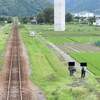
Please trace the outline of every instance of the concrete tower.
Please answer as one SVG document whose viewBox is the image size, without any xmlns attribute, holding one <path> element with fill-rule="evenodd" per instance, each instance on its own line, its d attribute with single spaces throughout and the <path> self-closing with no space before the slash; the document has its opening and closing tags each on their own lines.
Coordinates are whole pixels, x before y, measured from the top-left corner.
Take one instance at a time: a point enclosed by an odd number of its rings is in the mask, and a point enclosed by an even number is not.
<svg viewBox="0 0 100 100">
<path fill-rule="evenodd" d="M 65 31 L 65 0 L 54 0 L 54 30 L 57 31 Z"/>
</svg>

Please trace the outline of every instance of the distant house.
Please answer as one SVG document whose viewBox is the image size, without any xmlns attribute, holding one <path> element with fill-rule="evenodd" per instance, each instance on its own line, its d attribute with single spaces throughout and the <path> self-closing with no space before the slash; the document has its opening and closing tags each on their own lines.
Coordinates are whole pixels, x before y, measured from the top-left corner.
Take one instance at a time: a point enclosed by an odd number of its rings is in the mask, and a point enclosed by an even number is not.
<svg viewBox="0 0 100 100">
<path fill-rule="evenodd" d="M 85 17 L 89 18 L 90 17 L 94 17 L 94 13 L 93 13 L 87 11 L 83 11 L 85 12 L 76 13 L 72 14 L 76 17 Z"/>
<path fill-rule="evenodd" d="M 97 18 L 95 22 L 93 22 L 93 25 L 98 26 L 100 26 L 100 18 Z"/>
<path fill-rule="evenodd" d="M 31 20 L 31 24 L 37 24 L 37 20 Z"/>
</svg>

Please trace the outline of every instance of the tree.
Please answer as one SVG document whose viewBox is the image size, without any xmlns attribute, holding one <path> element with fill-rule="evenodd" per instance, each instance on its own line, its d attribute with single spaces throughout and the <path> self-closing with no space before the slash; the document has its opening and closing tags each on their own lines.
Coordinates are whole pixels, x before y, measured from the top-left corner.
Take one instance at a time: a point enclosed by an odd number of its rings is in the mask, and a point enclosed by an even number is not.
<svg viewBox="0 0 100 100">
<path fill-rule="evenodd" d="M 0 17 L 0 22 L 3 21 L 7 20 L 6 19 L 5 17 Z"/>
<path fill-rule="evenodd" d="M 73 17 L 72 14 L 68 13 L 66 13 L 65 17 L 65 21 L 68 22 L 69 22 L 73 21 Z"/>
<path fill-rule="evenodd" d="M 96 21 L 95 15 L 94 17 L 91 17 L 87 20 L 89 20 L 90 24 L 94 24 L 92 23 Z"/>
<path fill-rule="evenodd" d="M 18 18 L 21 23 L 28 24 L 26 23 L 30 22 L 30 18 L 28 17 L 20 17 Z"/>
<path fill-rule="evenodd" d="M 44 23 L 44 15 L 41 11 L 41 13 L 37 14 L 36 18 L 37 22 L 41 24 Z"/>
<path fill-rule="evenodd" d="M 46 8 L 43 10 L 45 22 L 50 24 L 54 22 L 54 9 L 52 8 Z"/>
<path fill-rule="evenodd" d="M 7 17 L 7 19 L 6 19 L 8 23 L 12 23 L 13 22 L 13 18 L 11 17 Z"/>
</svg>

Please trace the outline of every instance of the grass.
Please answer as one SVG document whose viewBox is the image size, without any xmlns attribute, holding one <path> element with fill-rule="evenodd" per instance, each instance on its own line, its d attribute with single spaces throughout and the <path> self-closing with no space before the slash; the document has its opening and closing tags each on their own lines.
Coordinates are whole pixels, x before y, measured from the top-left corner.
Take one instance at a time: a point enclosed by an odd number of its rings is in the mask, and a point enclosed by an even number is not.
<svg viewBox="0 0 100 100">
<path fill-rule="evenodd" d="M 100 31 L 92 30 L 88 31 L 84 30 L 70 30 L 61 32 L 57 32 L 52 30 L 40 30 L 42 31 L 36 30 L 38 31 L 35 31 L 39 33 L 40 32 L 43 34 L 100 34 Z"/>
<path fill-rule="evenodd" d="M 70 82 L 68 82 L 69 77 L 66 76 L 69 76 L 68 73 L 67 67 L 56 57 L 56 55 L 43 44 L 37 39 L 35 38 L 30 38 L 28 32 L 24 30 L 22 30 L 21 33 L 23 33 L 22 36 L 24 43 L 26 44 L 30 61 L 32 73 L 31 78 L 32 82 L 33 81 L 37 84 L 44 90 L 46 94 L 48 99 L 52 98 L 52 99 L 50 100 L 53 100 L 53 98 L 57 98 L 56 97 L 56 94 L 55 94 L 59 88 L 60 87 L 65 84 Z M 55 92 L 55 93 L 52 92 L 56 91 Z"/>
<path fill-rule="evenodd" d="M 73 34 L 71 33 L 76 34 L 100 34 L 100 27 L 94 26 L 82 25 L 84 26 L 72 24 L 68 24 L 67 26 L 66 24 L 66 28 L 67 30 L 63 32 L 58 32 L 52 31 L 54 30 L 50 28 L 53 28 L 53 25 L 25 25 L 28 30 L 32 31 L 32 30 L 37 32 L 38 33 L 42 32 L 40 33 L 45 34 Z M 95 37 L 92 36 L 88 37 L 80 37 L 82 36 L 78 37 L 74 36 L 76 37 L 50 37 L 44 38 L 47 40 L 55 44 L 59 44 L 72 43 L 76 42 L 83 43 L 91 42 L 95 42 L 99 40 L 100 40 L 100 38 L 98 37 L 93 36 Z"/>
<path fill-rule="evenodd" d="M 100 37 L 97 37 L 93 36 L 95 37 L 92 36 L 90 37 L 49 37 L 45 38 L 46 40 L 55 44 L 59 44 L 72 43 L 76 43 L 74 42 L 80 43 L 84 43 L 91 42 L 95 42 L 99 40 L 100 40 Z"/>
<path fill-rule="evenodd" d="M 69 75 L 69 73 L 66 67 L 50 49 L 46 47 L 46 45 L 42 43 L 41 42 L 38 38 L 35 37 L 33 38 L 29 36 L 29 32 L 24 27 L 20 27 L 21 34 L 24 44 L 26 45 L 27 51 L 29 58 L 31 69 L 31 74 L 30 78 L 33 82 L 34 83 L 44 91 L 46 96 L 47 100 L 86 100 L 90 99 L 94 100 L 100 100 L 97 97 L 96 93 L 94 91 L 98 91 L 97 90 L 99 86 L 100 87 L 97 83 L 95 86 L 95 89 L 92 83 L 94 83 L 95 82 L 88 83 L 92 80 L 96 81 L 95 78 L 88 80 L 91 77 L 87 78 L 89 77 L 86 78 L 88 84 L 90 84 L 92 85 L 88 88 L 89 87 L 82 87 L 78 86 L 74 87 L 69 86 L 69 84 L 73 83 L 75 81 Z M 94 89 L 93 91 L 92 93 L 90 90 Z M 100 90 L 98 90 L 99 93 L 100 91 Z M 93 99 L 92 98 L 93 96 Z"/>
<path fill-rule="evenodd" d="M 95 52 L 97 53 L 69 53 L 71 56 L 79 62 L 87 62 L 88 64 L 87 69 L 88 67 L 89 72 L 90 71 L 95 75 L 100 76 L 100 52 Z"/>
<path fill-rule="evenodd" d="M 69 36 L 69 40 L 70 39 L 77 42 L 82 43 L 92 42 L 96 42 L 96 41 L 100 40 L 100 37 L 91 36 L 89 37 L 72 37 L 70 38 Z"/>
<path fill-rule="evenodd" d="M 73 41 L 66 37 L 49 37 L 44 39 L 46 39 L 46 40 L 55 44 L 59 44 L 72 43 L 76 41 Z"/>
<path fill-rule="evenodd" d="M 1 69 L 3 62 L 3 57 L 5 46 L 7 42 L 6 40 L 7 40 L 8 35 L 10 31 L 9 25 L 7 26 L 0 26 L 1 27 L 0 38 L 0 69 Z"/>
<path fill-rule="evenodd" d="M 100 65 L 98 60 L 94 59 L 96 58 L 99 59 L 100 58 L 99 54 L 100 55 L 99 53 L 93 53 L 95 54 L 91 53 L 93 54 L 89 53 L 74 53 L 69 55 L 71 55 L 71 56 L 75 58 L 75 59 L 80 61 L 81 59 L 83 62 L 84 59 L 88 61 L 86 62 L 89 62 L 88 69 L 96 75 L 100 75 L 99 73 L 100 71 L 99 72 L 100 69 L 98 69 L 96 68 L 100 66 L 98 65 Z M 49 37 L 45 38 L 46 40 L 51 42 L 55 44 L 59 44 L 72 43 L 76 42 L 83 43 L 91 42 L 95 42 L 99 40 L 100 40 L 100 37 L 91 36 L 89 37 L 83 37 L 79 36 L 81 37 Z M 71 24 L 69 25 L 67 25 L 68 30 L 70 33 L 73 29 L 74 34 L 76 31 L 74 30 L 77 30 L 81 32 L 84 32 L 82 31 L 86 32 L 86 30 L 89 32 L 95 31 L 95 33 L 99 33 L 98 32 L 100 29 L 99 27 L 93 26 L 83 25 L 83 26 Z M 58 33 L 60 32 L 49 31 L 50 35 L 51 34 L 53 33 L 51 32 Z M 41 30 L 45 32 L 44 34 L 47 34 L 45 33 L 49 30 Z M 42 26 L 45 27 L 45 25 Z M 89 59 L 90 56 L 91 59 Z M 31 27 L 32 27 L 32 26 L 28 26 Z M 32 25 L 34 26 L 36 25 Z M 92 64 L 90 63 L 92 62 Z M 91 60 L 92 58 L 92 61 Z"/>
<path fill-rule="evenodd" d="M 26 25 L 27 28 L 33 30 L 35 30 L 37 32 L 41 32 L 43 34 L 57 34 L 55 33 L 60 34 L 100 34 L 100 27 L 94 26 L 84 25 L 82 26 L 78 24 L 67 24 L 66 27 L 66 31 L 62 32 L 56 32 L 52 30 L 54 30 L 53 27 L 55 26 L 51 25 Z"/>
</svg>

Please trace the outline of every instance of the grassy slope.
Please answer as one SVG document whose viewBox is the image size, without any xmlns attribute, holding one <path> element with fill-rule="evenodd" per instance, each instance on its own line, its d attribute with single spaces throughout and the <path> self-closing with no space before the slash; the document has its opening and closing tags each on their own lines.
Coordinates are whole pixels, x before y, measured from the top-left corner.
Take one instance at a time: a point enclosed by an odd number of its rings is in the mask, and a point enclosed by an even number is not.
<svg viewBox="0 0 100 100">
<path fill-rule="evenodd" d="M 1 69 L 3 62 L 3 58 L 2 60 L 3 56 L 4 50 L 6 43 L 6 39 L 7 41 L 8 34 L 10 31 L 9 25 L 5 27 L 3 25 L 1 28 L 0 37 L 0 67 Z M 2 31 L 3 26 L 4 27 L 4 29 Z"/>
<path fill-rule="evenodd" d="M 21 28 L 20 28 L 22 36 L 22 38 L 27 48 L 28 53 L 30 61 L 31 71 L 32 72 L 31 76 L 31 80 L 36 84 L 43 90 L 44 90 L 45 94 L 46 94 L 47 100 L 86 100 L 90 99 L 94 100 L 98 100 L 96 95 L 93 91 L 98 91 L 99 91 L 98 87 L 100 87 L 97 83 L 95 79 L 93 77 L 93 79 L 89 77 L 88 79 L 87 77 L 87 85 L 89 82 L 89 86 L 91 87 L 83 87 L 77 86 L 72 88 L 67 84 L 73 83 L 73 81 L 71 77 L 69 77 L 68 72 L 66 68 L 62 62 L 58 59 L 54 53 L 50 50 L 36 38 L 35 37 L 33 38 L 29 37 L 28 31 L 23 27 Z M 91 93 L 90 90 L 92 90 L 92 91 Z M 97 85 L 94 85 L 95 84 Z"/>
<path fill-rule="evenodd" d="M 43 44 L 38 40 L 35 38 L 33 38 L 29 37 L 28 31 L 22 30 L 21 33 L 23 33 L 22 36 L 24 43 L 26 44 L 30 61 L 31 67 L 32 72 L 31 79 L 42 88 L 45 92 L 47 96 L 48 100 L 54 100 L 56 97 L 56 91 L 57 93 L 59 88 L 60 88 L 67 83 L 69 83 L 69 78 L 68 71 L 65 65 L 60 61 L 59 60 L 51 50 L 50 50 Z M 60 95 L 65 95 L 65 93 L 63 93 L 59 95 L 59 96 L 64 97 L 62 96 Z M 66 97 L 66 96 L 63 98 L 67 98 L 66 99 L 70 97 L 71 96 Z M 69 93 L 68 95 L 70 95 Z"/>
</svg>

